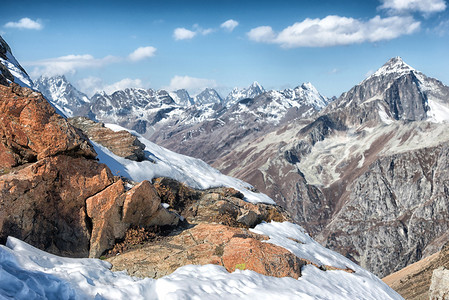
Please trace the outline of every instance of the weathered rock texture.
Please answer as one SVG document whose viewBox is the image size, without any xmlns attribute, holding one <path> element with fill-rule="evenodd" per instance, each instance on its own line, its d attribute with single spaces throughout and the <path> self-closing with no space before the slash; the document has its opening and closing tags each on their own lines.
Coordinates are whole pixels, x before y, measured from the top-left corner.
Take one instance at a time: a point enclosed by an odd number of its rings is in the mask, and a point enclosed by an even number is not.
<svg viewBox="0 0 449 300">
<path fill-rule="evenodd" d="M 399 58 L 394 58 L 371 76 L 330 104 L 313 120 L 296 120 L 252 141 L 238 146 L 230 154 L 215 161 L 214 166 L 229 175 L 243 179 L 271 197 L 280 205 L 286 208 L 295 220 L 324 245 L 352 259 L 378 276 L 384 276 L 439 250 L 448 239 L 446 233 L 449 229 L 449 136 L 446 122 L 437 123 L 434 117 L 438 113 L 438 106 L 449 108 L 449 88 L 437 80 L 429 78 L 407 65 Z"/>
<path fill-rule="evenodd" d="M 167 212 L 165 208 L 161 206 L 161 201 L 154 187 L 147 181 L 143 181 L 128 191 L 125 191 L 124 181 L 120 180 L 102 191 L 86 200 L 86 209 L 87 215 L 92 219 L 92 236 L 90 242 L 89 257 L 100 257 L 107 249 L 111 249 L 116 244 L 117 240 L 123 239 L 127 230 L 134 227 L 147 227 L 156 225 L 160 226 L 169 225 L 174 226 L 178 224 L 179 218 L 175 214 Z M 165 213 L 165 217 L 160 216 Z"/>
<path fill-rule="evenodd" d="M 113 265 L 113 270 L 127 270 L 129 274 L 136 276 L 158 278 L 170 274 L 181 266 L 189 264 L 216 264 L 224 266 L 230 273 L 238 268 L 252 270 L 261 274 L 279 277 L 288 276 L 298 278 L 301 274 L 301 267 L 307 263 L 285 249 L 275 245 L 261 242 L 268 237 L 249 232 L 245 229 L 216 224 L 206 224 L 202 223 L 181 233 L 145 244 L 142 248 L 121 254 L 108 259 Z"/>
<path fill-rule="evenodd" d="M 391 274 L 381 280 L 385 282 L 407 300 L 422 300 L 433 299 L 430 292 L 433 274 L 436 270 L 449 268 L 449 244 L 446 244 L 441 251 L 434 254 L 408 266 L 401 270 Z M 434 288 L 433 290 L 437 291 L 437 287 L 444 288 L 449 286 L 449 285 L 438 285 L 435 278 Z M 435 298 L 439 300 L 444 298 Z M 441 271 L 436 272 L 440 273 Z"/>
<path fill-rule="evenodd" d="M 22 164 L 35 161 L 43 158 L 66 153 L 83 156 L 90 158 L 94 158 L 96 154 L 86 137 L 64 119 L 60 116 L 56 114 L 54 108 L 43 98 L 41 94 L 33 91 L 27 88 L 23 88 L 15 84 L 11 84 L 11 88 L 0 84 L 0 169 L 15 167 Z"/>
<path fill-rule="evenodd" d="M 147 181 L 132 186 L 113 176 L 107 166 L 100 164 L 95 160 L 96 154 L 87 137 L 55 112 L 54 108 L 38 93 L 11 83 L 10 86 L 0 86 L 0 241 L 4 243 L 8 235 L 12 235 L 39 248 L 56 254 L 81 257 L 86 256 L 98 257 L 106 250 L 110 248 L 119 240 L 124 238 L 126 230 L 135 226 L 176 225 L 180 218 L 161 207 L 160 199 L 154 187 Z M 130 143 L 136 138 L 128 134 L 107 132 L 106 141 L 110 136 L 116 142 L 104 145 L 112 148 L 124 139 Z"/>
<path fill-rule="evenodd" d="M 85 117 L 76 117 L 68 119 L 68 120 L 73 126 L 80 129 L 92 140 L 107 148 L 115 154 L 125 158 L 137 161 L 141 161 L 145 159 L 144 151 L 145 147 L 138 139 L 127 131 L 124 130 L 116 132 L 104 126 L 104 124 L 95 122 Z"/>
<path fill-rule="evenodd" d="M 430 297 L 429 299 L 434 300 L 445 300 L 449 299 L 449 269 L 442 267 L 439 268 L 433 271 L 429 293 Z"/>
<path fill-rule="evenodd" d="M 0 176 L 0 239 L 3 244 L 6 240 L 7 236 L 11 235 L 41 249 L 57 254 L 83 257 L 88 256 L 90 235 L 90 222 L 85 210 L 85 199 L 104 189 L 112 183 L 114 179 L 107 167 L 92 160 L 72 157 L 65 155 L 59 155 L 54 157 L 45 158 L 22 168 L 14 168 L 7 174 Z"/>
</svg>

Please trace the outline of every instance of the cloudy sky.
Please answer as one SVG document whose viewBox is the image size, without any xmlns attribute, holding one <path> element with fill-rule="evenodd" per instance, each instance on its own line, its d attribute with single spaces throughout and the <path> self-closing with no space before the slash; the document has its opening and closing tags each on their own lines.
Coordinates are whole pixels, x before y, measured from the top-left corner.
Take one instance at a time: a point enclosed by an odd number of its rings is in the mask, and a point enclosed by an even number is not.
<svg viewBox="0 0 449 300">
<path fill-rule="evenodd" d="M 311 81 L 324 96 L 338 96 L 362 80 L 393 56 L 400 56 L 409 64 L 428 75 L 449 84 L 449 9 L 446 0 L 354 0 L 236 1 L 232 0 L 208 1 L 83 1 L 34 1 L 22 0 L 3 3 L 0 12 L 0 33 L 11 47 L 15 56 L 34 79 L 43 74 L 50 75 L 63 74 L 81 90 L 89 94 L 101 89 L 111 92 L 116 89 L 131 87 L 178 89 L 185 88 L 194 94 L 206 87 L 214 87 L 223 95 L 233 87 L 244 87 L 256 80 L 266 88 L 283 89 Z"/>
</svg>

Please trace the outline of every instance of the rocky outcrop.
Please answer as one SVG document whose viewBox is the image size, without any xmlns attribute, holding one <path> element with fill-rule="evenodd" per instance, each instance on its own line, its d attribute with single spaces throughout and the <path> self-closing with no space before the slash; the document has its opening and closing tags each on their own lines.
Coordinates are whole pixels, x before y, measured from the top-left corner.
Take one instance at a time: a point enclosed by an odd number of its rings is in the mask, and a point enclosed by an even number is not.
<svg viewBox="0 0 449 300">
<path fill-rule="evenodd" d="M 145 159 L 145 155 L 144 151 L 145 147 L 138 139 L 126 130 L 117 131 L 117 132 L 105 127 L 103 123 L 97 123 L 85 117 L 76 117 L 68 119 L 68 120 L 73 126 L 82 130 L 90 139 L 107 148 L 116 155 L 132 160 L 141 161 Z"/>
<path fill-rule="evenodd" d="M 93 158 L 97 155 L 85 136 L 80 131 L 76 129 L 60 116 L 56 114 L 54 108 L 43 98 L 41 94 L 33 91 L 27 88 L 23 88 L 13 83 L 10 87 L 0 85 L 0 123 L 0 168 L 2 169 L 14 167 L 22 164 L 53 156 L 60 154 L 68 154 Z"/>
<path fill-rule="evenodd" d="M 449 244 L 445 244 L 441 251 L 436 253 L 408 266 L 401 270 L 391 274 L 384 278 L 382 280 L 406 299 L 414 300 L 429 299 L 445 299 L 443 298 L 432 298 L 432 293 L 438 293 L 445 288 L 449 286 L 448 284 L 439 284 L 444 277 L 444 273 L 447 273 L 447 269 L 449 269 Z M 434 279 L 434 272 L 436 272 L 435 279 Z"/>
<path fill-rule="evenodd" d="M 138 227 L 161 226 L 169 225 L 174 226 L 178 224 L 180 218 L 175 214 L 171 213 L 161 206 L 161 201 L 154 187 L 148 181 L 144 181 L 138 184 L 128 191 L 125 191 L 126 187 L 123 181 L 119 180 L 104 190 L 86 200 L 86 212 L 88 216 L 92 221 L 92 236 L 90 242 L 90 246 L 89 257 L 100 257 L 107 250 L 112 248 L 119 240 L 124 238 L 126 231 L 130 228 Z"/>
<path fill-rule="evenodd" d="M 441 267 L 433 271 L 429 293 L 430 298 L 428 299 L 435 300 L 445 300 L 449 299 L 449 269 L 443 268 L 445 267 Z"/>
<path fill-rule="evenodd" d="M 301 267 L 307 263 L 283 248 L 275 245 L 262 242 L 268 237 L 253 233 L 245 229 L 216 224 L 208 224 L 202 223 L 179 234 L 146 244 L 139 249 L 123 253 L 108 259 L 113 265 L 113 270 L 121 270 L 126 269 L 129 274 L 134 276 L 158 278 L 170 274 L 181 266 L 189 264 L 215 264 L 224 266 L 231 273 L 236 269 L 242 269 L 252 270 L 265 275 L 280 277 L 287 276 L 297 278 L 301 275 Z"/>
<path fill-rule="evenodd" d="M 11 83 L 10 86 L 0 86 L 0 225 L 0 241 L 4 243 L 8 235 L 12 235 L 39 248 L 56 254 L 80 257 L 87 256 L 98 257 L 106 250 L 114 245 L 116 241 L 124 238 L 126 230 L 134 226 L 176 225 L 179 220 L 176 214 L 168 212 L 161 205 L 159 197 L 152 184 L 146 181 L 136 185 L 113 176 L 107 166 L 100 164 L 95 160 L 96 154 L 87 137 L 55 112 L 54 108 L 38 93 Z M 118 152 L 136 156 L 143 154 L 140 146 L 130 147 L 137 139 L 124 131 L 116 134 L 109 129 L 98 126 L 97 132 L 104 144 Z M 129 143 L 118 150 L 116 145 L 124 141 Z"/>
<path fill-rule="evenodd" d="M 61 255 L 80 257 L 86 257 L 89 252 L 90 231 L 91 225 L 85 209 L 85 200 L 112 184 L 114 179 L 107 167 L 94 161 L 79 157 L 78 158 L 65 155 L 60 155 L 52 157 L 47 157 L 24 167 L 11 169 L 8 174 L 0 175 L 0 239 L 3 244 L 8 236 L 13 236 L 44 250 Z"/>
</svg>

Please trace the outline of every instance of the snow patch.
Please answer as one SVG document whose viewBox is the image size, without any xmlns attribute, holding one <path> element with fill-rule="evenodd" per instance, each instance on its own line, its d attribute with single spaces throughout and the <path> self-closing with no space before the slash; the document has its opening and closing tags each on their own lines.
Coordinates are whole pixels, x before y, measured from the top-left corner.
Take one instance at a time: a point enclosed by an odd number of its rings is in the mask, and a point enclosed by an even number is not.
<svg viewBox="0 0 449 300">
<path fill-rule="evenodd" d="M 148 278 L 142 279 L 129 276 L 124 272 L 111 272 L 109 263 L 98 259 L 65 258 L 53 255 L 37 249 L 17 239 L 9 237 L 6 246 L 0 246 L 0 294 L 6 298 L 23 299 L 48 298 L 57 299 L 277 299 L 403 299 L 378 278 L 361 268 L 342 256 L 321 246 L 310 238 L 300 226 L 286 222 L 282 223 L 259 224 L 253 231 L 270 236 L 269 242 L 285 247 L 296 255 L 308 254 L 312 261 L 337 264 L 353 268 L 356 272 L 352 274 L 342 271 L 323 271 L 313 266 L 305 266 L 302 270 L 302 275 L 298 280 L 288 277 L 280 278 L 265 276 L 249 270 L 239 270 L 229 273 L 221 266 L 211 265 L 198 266 L 188 265 L 177 269 L 174 273 L 156 280 Z"/>
<path fill-rule="evenodd" d="M 93 143 L 100 162 L 105 163 L 111 170 L 114 174 L 123 176 L 131 179 L 135 181 L 150 180 L 159 177 L 168 177 L 184 183 L 189 186 L 196 189 L 206 189 L 216 187 L 231 187 L 243 193 L 247 201 L 253 203 L 264 203 L 275 204 L 275 202 L 265 194 L 253 192 L 251 185 L 240 180 L 229 176 L 224 175 L 201 160 L 176 153 L 152 143 L 134 131 L 128 130 L 120 126 L 113 124 L 105 124 L 105 126 L 115 131 L 126 130 L 130 132 L 138 138 L 145 146 L 145 153 L 148 160 L 140 162 L 130 160 L 117 156 L 106 148 L 98 144 Z"/>
</svg>

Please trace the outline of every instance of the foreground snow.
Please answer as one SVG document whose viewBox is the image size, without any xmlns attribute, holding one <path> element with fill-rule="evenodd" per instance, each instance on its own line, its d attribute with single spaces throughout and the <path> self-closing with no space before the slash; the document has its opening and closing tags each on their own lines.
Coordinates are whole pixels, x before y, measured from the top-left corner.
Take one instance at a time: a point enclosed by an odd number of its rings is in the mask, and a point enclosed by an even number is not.
<svg viewBox="0 0 449 300">
<path fill-rule="evenodd" d="M 222 267 L 214 265 L 197 266 L 191 265 L 181 267 L 170 275 L 156 280 L 147 278 L 143 279 L 128 276 L 125 272 L 110 272 L 110 263 L 96 259 L 78 259 L 64 258 L 46 253 L 14 238 L 8 238 L 7 246 L 0 246 L 0 298 L 29 299 L 41 298 L 62 299 L 270 299 L 403 299 L 379 279 L 340 255 L 321 246 L 310 238 L 300 226 L 288 222 L 280 223 L 273 222 L 260 224 L 253 231 L 270 236 L 269 242 L 285 247 L 301 258 L 305 256 L 314 262 L 351 267 L 356 272 L 352 274 L 342 271 L 322 271 L 315 267 L 309 265 L 303 268 L 302 276 L 297 280 L 288 277 L 280 278 L 266 276 L 247 270 L 237 270 L 230 274 Z"/>
<path fill-rule="evenodd" d="M 145 146 L 146 157 L 150 160 L 139 162 L 129 160 L 118 156 L 114 154 L 106 148 L 100 145 L 93 143 L 100 162 L 105 163 L 112 171 L 116 175 L 120 175 L 131 179 L 135 181 L 150 180 L 159 177 L 168 177 L 184 183 L 192 188 L 201 189 L 205 189 L 224 186 L 233 188 L 243 193 L 247 201 L 254 203 L 262 202 L 263 203 L 276 204 L 273 200 L 264 194 L 251 191 L 253 187 L 249 184 L 235 178 L 224 175 L 201 160 L 176 153 L 155 144 L 144 138 L 136 132 L 128 130 L 134 135 L 136 135 Z M 127 130 L 120 126 L 112 124 L 106 124 L 105 126 L 115 131 Z"/>
</svg>

